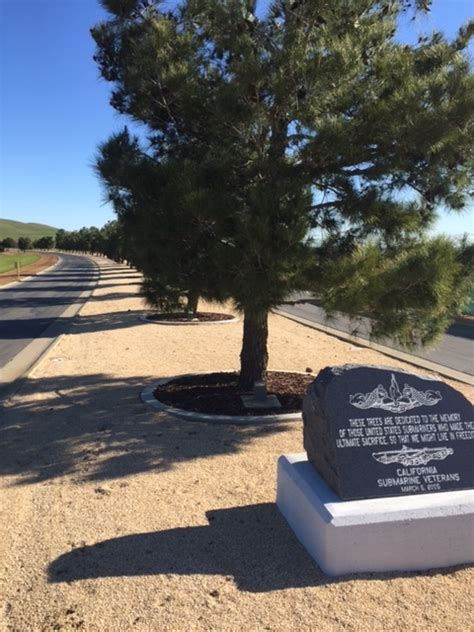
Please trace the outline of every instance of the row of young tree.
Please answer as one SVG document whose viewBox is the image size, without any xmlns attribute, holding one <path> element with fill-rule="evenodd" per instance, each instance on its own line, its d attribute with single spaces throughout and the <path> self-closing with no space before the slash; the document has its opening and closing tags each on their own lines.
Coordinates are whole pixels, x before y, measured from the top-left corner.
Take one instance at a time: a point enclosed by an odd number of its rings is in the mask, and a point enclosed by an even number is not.
<svg viewBox="0 0 474 632">
<path fill-rule="evenodd" d="M 95 56 L 102 78 L 112 84 L 111 106 L 139 127 L 136 136 L 125 128 L 100 146 L 96 166 L 134 261 L 144 275 L 144 288 L 152 305 L 182 304 L 195 311 L 199 296 L 220 301 L 231 299 L 244 315 L 240 386 L 249 390 L 256 380 L 266 379 L 268 312 L 296 289 L 316 292 L 328 314 L 340 309 L 357 320 L 364 314 L 375 337 L 391 336 L 404 345 L 427 344 L 445 330 L 451 316 L 467 301 L 473 280 L 473 246 L 427 235 L 440 206 L 454 213 L 467 207 L 473 172 L 474 84 L 466 49 L 474 31 L 473 23 L 463 26 L 452 42 L 439 33 L 421 37 L 415 45 L 401 44 L 396 38 L 397 23 L 405 11 L 429 11 L 430 0 L 273 0 L 263 18 L 254 0 L 186 0 L 169 12 L 158 0 L 101 0 L 110 17 L 91 30 L 97 47 Z"/>
<path fill-rule="evenodd" d="M 63 251 L 82 253 L 86 253 L 106 256 L 118 262 L 127 262 L 131 264 L 133 259 L 122 223 L 117 220 L 106 223 L 102 228 L 92 227 L 84 227 L 79 230 L 69 231 L 61 229 L 57 231 L 55 239 L 56 249 Z"/>
<path fill-rule="evenodd" d="M 29 237 L 19 237 L 17 241 L 14 238 L 8 237 L 0 241 L 0 245 L 3 249 L 16 248 L 23 251 L 29 250 L 34 248 L 37 249 L 48 250 L 53 248 L 55 241 L 53 237 L 49 236 L 46 236 L 33 240 Z"/>
<path fill-rule="evenodd" d="M 127 240 L 125 236 L 123 227 L 120 222 L 115 220 L 107 223 L 103 228 L 89 227 L 84 227 L 79 230 L 69 231 L 61 229 L 57 231 L 55 237 L 46 236 L 33 240 L 29 237 L 20 237 L 16 240 L 9 237 L 0 241 L 0 248 L 16 248 L 23 251 L 34 249 L 45 250 L 50 250 L 54 248 L 64 251 L 87 253 L 107 256 L 116 261 L 122 262 L 126 260 L 131 264 L 131 255 L 127 246 Z"/>
<path fill-rule="evenodd" d="M 125 262 L 132 264 L 133 258 L 124 227 L 120 221 L 116 220 L 106 223 L 102 228 L 92 227 L 84 227 L 79 230 L 69 231 L 62 229 L 57 231 L 55 237 L 46 236 L 33 240 L 29 237 L 20 237 L 16 240 L 10 237 L 5 238 L 0 241 L 0 249 L 18 249 L 24 251 L 33 249 L 46 250 L 56 249 L 63 251 L 86 253 L 106 256 L 118 262 Z"/>
</svg>

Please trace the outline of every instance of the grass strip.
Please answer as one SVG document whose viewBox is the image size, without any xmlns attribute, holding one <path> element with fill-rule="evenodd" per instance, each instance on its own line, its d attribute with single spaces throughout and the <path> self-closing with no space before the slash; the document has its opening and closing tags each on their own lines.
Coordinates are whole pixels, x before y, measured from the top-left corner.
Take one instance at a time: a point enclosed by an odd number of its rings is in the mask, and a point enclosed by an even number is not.
<svg viewBox="0 0 474 632">
<path fill-rule="evenodd" d="M 16 268 L 16 263 L 19 262 L 22 268 L 32 264 L 36 262 L 41 256 L 37 254 L 0 254 L 0 274 L 8 272 Z"/>
</svg>

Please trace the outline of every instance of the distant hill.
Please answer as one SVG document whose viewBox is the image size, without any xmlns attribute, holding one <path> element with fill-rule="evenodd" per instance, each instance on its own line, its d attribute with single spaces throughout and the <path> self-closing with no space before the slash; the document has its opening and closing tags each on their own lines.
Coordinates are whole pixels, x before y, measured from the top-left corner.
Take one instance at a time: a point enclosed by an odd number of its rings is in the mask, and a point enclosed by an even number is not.
<svg viewBox="0 0 474 632">
<path fill-rule="evenodd" d="M 6 219 L 0 219 L 0 241 L 7 237 L 10 237 L 16 240 L 20 237 L 28 237 L 34 240 L 46 236 L 52 236 L 54 237 L 58 229 L 54 227 L 47 225 L 35 223 L 27 223 Z"/>
</svg>

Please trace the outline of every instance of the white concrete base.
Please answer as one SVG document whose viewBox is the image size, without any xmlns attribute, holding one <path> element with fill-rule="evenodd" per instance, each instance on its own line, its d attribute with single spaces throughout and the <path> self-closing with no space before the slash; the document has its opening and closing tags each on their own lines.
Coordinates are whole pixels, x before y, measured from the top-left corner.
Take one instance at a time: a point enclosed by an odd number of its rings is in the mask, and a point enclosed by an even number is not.
<svg viewBox="0 0 474 632">
<path fill-rule="evenodd" d="M 327 485 L 307 459 L 306 452 L 283 455 L 279 458 L 277 480 L 277 506 L 304 547 L 326 574 L 336 576 L 349 573 L 423 570 L 474 562 L 474 490 L 470 490 L 346 501 L 342 501 Z"/>
</svg>

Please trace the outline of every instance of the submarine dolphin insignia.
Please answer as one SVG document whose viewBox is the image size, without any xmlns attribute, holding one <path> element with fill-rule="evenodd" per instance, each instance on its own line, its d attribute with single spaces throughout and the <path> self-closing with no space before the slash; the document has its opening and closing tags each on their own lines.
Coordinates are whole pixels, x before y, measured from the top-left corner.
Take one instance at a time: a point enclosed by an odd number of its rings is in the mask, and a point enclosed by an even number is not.
<svg viewBox="0 0 474 632">
<path fill-rule="evenodd" d="M 448 447 L 426 448 L 408 448 L 405 444 L 401 450 L 388 451 L 372 453 L 372 457 L 377 461 L 384 464 L 399 463 L 405 466 L 410 466 L 425 465 L 431 461 L 436 460 L 443 460 L 454 453 L 453 449 Z"/>
<path fill-rule="evenodd" d="M 367 393 L 356 393 L 349 396 L 350 404 L 360 409 L 378 408 L 396 413 L 401 413 L 422 406 L 433 406 L 443 399 L 439 391 L 429 389 L 425 391 L 420 391 L 409 385 L 405 384 L 401 392 L 394 374 L 392 372 L 390 388 L 387 390 L 381 383 L 373 390 Z"/>
</svg>

